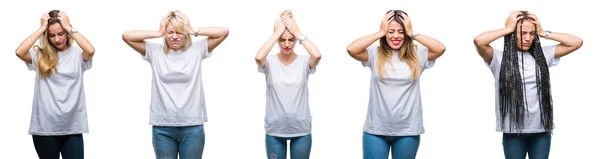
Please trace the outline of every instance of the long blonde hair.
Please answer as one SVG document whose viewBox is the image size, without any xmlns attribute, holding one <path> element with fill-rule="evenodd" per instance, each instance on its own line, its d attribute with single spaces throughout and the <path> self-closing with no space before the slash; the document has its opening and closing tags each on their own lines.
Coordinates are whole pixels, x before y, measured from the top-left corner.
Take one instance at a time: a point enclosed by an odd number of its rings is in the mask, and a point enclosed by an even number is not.
<svg viewBox="0 0 600 159">
<path fill-rule="evenodd" d="M 43 35 L 38 38 L 39 44 L 33 47 L 36 53 L 36 68 L 37 66 L 39 77 L 46 78 L 58 71 L 57 67 L 58 59 L 58 51 L 56 47 L 50 42 L 48 36 L 49 32 L 47 29 L 43 34 Z M 53 10 L 49 12 L 50 17 L 47 25 L 48 26 L 52 25 L 56 23 L 60 23 L 60 20 L 56 18 L 59 12 L 58 10 Z M 67 35 L 66 47 L 69 48 L 73 41 L 71 37 Z"/>
<path fill-rule="evenodd" d="M 188 49 L 191 46 L 192 42 L 192 37 L 188 35 L 188 29 L 191 29 L 191 25 L 189 24 L 189 20 L 187 16 L 183 13 L 177 10 L 173 11 L 170 11 L 167 18 L 168 24 L 172 25 L 176 32 L 182 33 L 186 36 L 186 40 L 187 39 L 185 44 L 184 49 Z M 167 43 L 167 39 L 165 37 L 164 41 L 164 45 L 163 50 L 165 54 L 167 54 L 171 48 L 169 46 Z M 164 28 L 160 28 L 166 33 L 167 31 L 167 25 L 165 25 Z"/>
<path fill-rule="evenodd" d="M 420 74 L 420 69 L 419 60 L 416 54 L 415 45 L 412 39 L 404 32 L 404 41 L 398 53 L 398 59 L 404 62 L 408 65 L 412 72 L 412 76 L 414 80 L 418 79 Z M 377 50 L 378 54 L 378 58 L 376 64 L 377 71 L 382 79 L 387 77 L 388 73 L 385 64 L 387 63 L 391 63 L 392 55 L 392 48 L 388 44 L 385 36 L 379 39 L 380 44 Z M 405 13 L 400 10 L 393 10 L 395 13 L 393 17 L 395 21 L 399 23 L 405 29 L 404 23 L 402 21 L 401 13 Z"/>
</svg>

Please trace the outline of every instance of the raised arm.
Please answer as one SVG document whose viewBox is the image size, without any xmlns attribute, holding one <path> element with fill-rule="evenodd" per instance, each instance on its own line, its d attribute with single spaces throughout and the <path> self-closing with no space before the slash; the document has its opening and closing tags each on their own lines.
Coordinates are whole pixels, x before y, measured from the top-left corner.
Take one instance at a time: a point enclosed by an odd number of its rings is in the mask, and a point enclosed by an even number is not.
<svg viewBox="0 0 600 159">
<path fill-rule="evenodd" d="M 389 18 L 394 15 L 394 12 L 390 12 L 386 14 L 385 15 L 381 22 L 380 26 L 380 30 L 377 32 L 360 38 L 354 41 L 347 47 L 347 51 L 350 56 L 359 61 L 364 62 L 368 60 L 368 57 L 367 48 L 382 37 L 386 35 L 388 28 L 389 25 L 393 19 L 394 18 Z"/>
<path fill-rule="evenodd" d="M 321 54 L 317 47 L 307 38 L 301 42 L 299 43 L 304 46 L 310 56 L 309 63 L 310 68 L 313 68 L 317 66 L 321 58 Z M 300 31 L 298 26 L 294 19 L 285 16 L 281 18 L 283 19 L 282 20 L 287 29 L 298 39 L 299 37 L 304 36 Z"/>
<path fill-rule="evenodd" d="M 136 30 L 128 31 L 123 33 L 122 36 L 123 41 L 129 45 L 132 48 L 143 56 L 145 56 L 146 48 L 145 39 L 151 39 L 161 37 L 165 35 L 165 28 L 167 24 L 168 20 L 167 22 L 168 15 L 162 18 L 159 29 L 157 31 L 145 30 Z"/>
<path fill-rule="evenodd" d="M 197 34 L 200 35 L 204 36 L 208 36 L 208 51 L 210 52 L 220 44 L 226 39 L 229 33 L 229 31 L 227 28 L 221 27 L 199 27 L 198 30 Z"/>
<path fill-rule="evenodd" d="M 257 53 L 255 57 L 256 64 L 260 67 L 264 67 L 266 64 L 266 56 L 267 56 L 274 45 L 283 33 L 285 30 L 285 26 L 281 20 L 277 19 L 275 23 L 275 28 L 274 32 L 271 36 L 262 46 Z"/>
<path fill-rule="evenodd" d="M 415 38 L 412 40 L 415 40 L 423 45 L 428 48 L 428 61 L 432 61 L 436 59 L 442 55 L 445 51 L 446 49 L 445 45 L 440 42 L 437 40 L 432 38 L 425 35 L 419 34 L 415 35 L 413 34 L 412 23 L 409 17 L 404 13 L 400 14 L 403 18 L 403 22 L 405 25 L 406 29 L 406 33 L 409 35 L 413 35 L 414 36 L 410 38 Z"/>
<path fill-rule="evenodd" d="M 537 31 L 536 31 L 539 37 L 543 37 L 552 40 L 559 42 L 560 44 L 557 45 L 555 51 L 555 58 L 559 58 L 569 54 L 573 52 L 581 47 L 584 41 L 580 38 L 569 34 L 564 33 L 552 32 L 547 32 L 547 35 L 546 33 L 542 28 L 541 24 L 538 18 L 535 14 L 531 13 L 528 13 L 528 17 L 532 18 L 533 20 L 532 22 L 536 25 Z"/>
<path fill-rule="evenodd" d="M 83 50 L 82 55 L 83 60 L 87 62 L 88 61 L 92 59 L 95 52 L 95 50 L 91 43 L 80 33 L 76 32 L 74 33 L 70 32 L 72 31 L 72 26 L 68 17 L 65 12 L 61 11 L 60 10 L 57 17 L 60 21 L 63 28 L 64 29 L 68 31 L 70 35 L 76 42 L 82 50 Z"/>
<path fill-rule="evenodd" d="M 30 53 L 29 55 L 29 51 L 31 48 L 41 35 L 43 35 L 47 28 L 48 23 L 48 19 L 50 19 L 50 15 L 47 13 L 41 17 L 40 21 L 41 25 L 39 29 L 29 36 L 19 45 L 15 51 L 16 54 L 20 59 L 28 64 L 32 64 L 32 59 Z"/>
<path fill-rule="evenodd" d="M 511 33 L 515 30 L 517 21 L 523 18 L 522 13 L 521 11 L 513 11 L 509 16 L 506 21 L 505 24 L 505 28 L 489 31 L 483 33 L 474 38 L 474 43 L 479 54 L 488 65 L 491 61 L 493 56 L 493 49 L 490 45 L 490 43 L 499 38 Z"/>
</svg>

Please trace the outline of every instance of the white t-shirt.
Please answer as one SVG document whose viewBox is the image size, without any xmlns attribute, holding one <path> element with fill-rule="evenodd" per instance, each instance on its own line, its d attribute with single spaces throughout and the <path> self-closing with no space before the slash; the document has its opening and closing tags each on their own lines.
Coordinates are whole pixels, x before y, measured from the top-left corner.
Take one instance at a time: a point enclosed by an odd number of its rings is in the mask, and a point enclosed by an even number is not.
<svg viewBox="0 0 600 159">
<path fill-rule="evenodd" d="M 535 70 L 536 66 L 534 58 L 527 52 L 523 53 L 519 50 L 518 54 L 519 60 L 519 70 L 524 80 L 526 91 L 526 99 L 527 101 L 525 105 L 528 109 L 524 118 L 524 125 L 523 130 L 519 133 L 532 133 L 545 132 L 545 131 L 541 124 L 536 81 Z M 509 117 L 505 118 L 504 129 L 502 127 L 499 98 L 499 82 L 501 66 L 503 55 L 503 51 L 501 50 L 493 49 L 493 57 L 489 65 L 488 65 L 494 76 L 495 82 L 495 103 L 496 125 L 496 131 L 507 133 L 517 133 L 518 131 L 513 128 L 512 131 L 509 131 L 510 122 Z M 555 51 L 556 45 L 552 45 L 543 47 L 542 48 L 548 67 L 559 65 L 560 59 L 555 59 Z M 523 76 L 523 66 L 521 66 L 521 59 L 523 59 L 524 66 L 525 71 Z"/>
<path fill-rule="evenodd" d="M 316 70 L 313 66 L 312 70 L 309 65 L 309 56 L 305 55 L 298 55 L 294 62 L 287 66 L 283 65 L 275 53 L 266 57 L 267 62 L 264 67 L 258 67 L 258 71 L 265 74 L 266 84 L 266 107 L 265 128 L 268 135 L 280 137 L 294 137 L 307 135 L 311 133 L 311 118 L 308 99 L 308 80 L 309 74 L 313 74 Z"/>
<path fill-rule="evenodd" d="M 398 58 L 398 51 L 393 51 L 391 63 L 386 63 L 386 67 L 388 74 L 386 78 L 382 80 L 376 66 L 378 55 L 377 50 L 377 46 L 372 46 L 367 49 L 369 58 L 366 62 L 362 62 L 363 66 L 371 68 L 371 78 L 368 111 L 366 121 L 363 130 L 367 133 L 378 135 L 393 136 L 406 136 L 419 135 L 424 133 L 422 117 L 422 110 L 419 79 L 414 80 L 412 76 L 412 72 L 409 66 Z M 428 61 L 428 48 L 418 44 L 415 49 L 419 61 L 421 73 L 426 69 L 434 66 L 435 61 Z"/>
<path fill-rule="evenodd" d="M 180 51 L 171 50 L 166 55 L 163 50 L 163 43 L 156 43 L 146 40 L 146 52 L 143 58 L 150 63 L 152 70 L 151 104 L 150 109 L 150 125 L 159 126 L 183 126 L 202 125 L 207 119 L 201 72 L 202 61 L 212 55 L 208 50 L 208 41 L 206 37 L 202 39 L 194 39 L 191 46 L 186 50 L 178 50 Z"/>
<path fill-rule="evenodd" d="M 27 64 L 28 69 L 36 72 L 35 86 L 32 111 L 29 132 L 29 134 L 33 135 L 50 136 L 88 133 L 88 124 L 85 97 L 83 82 L 83 76 L 84 72 L 92 67 L 92 60 L 85 62 L 82 57 L 82 50 L 74 43 L 68 49 L 58 53 L 57 71 L 47 78 L 41 78 L 38 73 L 36 51 L 33 49 L 29 50 L 32 60 L 32 64 Z"/>
</svg>

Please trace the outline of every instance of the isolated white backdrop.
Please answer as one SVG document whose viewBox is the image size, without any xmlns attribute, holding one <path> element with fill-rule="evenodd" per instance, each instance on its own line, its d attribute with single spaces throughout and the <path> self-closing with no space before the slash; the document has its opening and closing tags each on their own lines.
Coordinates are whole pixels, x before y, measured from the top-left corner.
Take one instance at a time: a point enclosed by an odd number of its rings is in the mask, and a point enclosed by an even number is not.
<svg viewBox="0 0 600 159">
<path fill-rule="evenodd" d="M 206 137 L 204 158 L 266 158 L 264 139 L 265 82 L 264 75 L 257 72 L 254 56 L 256 52 L 272 33 L 274 21 L 282 10 L 292 9 L 301 30 L 318 47 L 324 57 L 309 81 L 310 103 L 313 120 L 313 143 L 311 157 L 319 159 L 326 158 L 353 159 L 362 157 L 361 135 L 367 109 L 370 72 L 347 54 L 346 47 L 355 39 L 377 31 L 381 18 L 388 9 L 404 9 L 412 19 L 414 30 L 437 39 L 446 45 L 447 51 L 437 62 L 435 67 L 424 72 L 421 84 L 426 134 L 422 136 L 417 158 L 479 158 L 502 159 L 501 133 L 495 132 L 493 76 L 475 50 L 472 38 L 485 31 L 502 28 L 510 11 L 527 9 L 539 16 L 544 29 L 572 34 L 584 39 L 584 47 L 562 59 L 561 64 L 551 69 L 552 87 L 555 109 L 555 128 L 551 150 L 551 158 L 600 158 L 596 150 L 600 141 L 598 123 L 598 84 L 598 51 L 591 49 L 597 44 L 598 31 L 593 23 L 598 12 L 592 9 L 591 1 L 577 0 L 564 1 L 532 0 L 472 1 L 464 0 L 446 1 L 442 0 L 368 1 L 266 0 L 215 0 L 211 1 L 153 0 L 94 1 L 90 0 L 23 0 L 1 2 L 2 30 L 0 62 L 0 70 L 4 72 L 0 80 L 0 126 L 0 153 L 3 158 L 37 158 L 28 130 L 34 86 L 34 73 L 27 70 L 25 64 L 14 55 L 14 51 L 23 39 L 38 29 L 41 15 L 53 9 L 63 10 L 70 16 L 71 22 L 96 48 L 93 68 L 84 75 L 90 134 L 84 134 L 85 158 L 154 158 L 149 121 L 149 111 L 151 72 L 150 65 L 120 39 L 124 31 L 138 29 L 156 30 L 160 20 L 170 10 L 178 9 L 186 13 L 194 26 L 222 26 L 230 29 L 229 36 L 202 65 L 209 122 L 205 123 Z M 301 54 L 307 54 L 303 47 L 297 44 L 296 51 Z M 500 38 L 492 46 L 502 47 Z M 543 40 L 543 46 L 552 43 Z M 276 45 L 271 53 L 279 51 Z"/>
</svg>

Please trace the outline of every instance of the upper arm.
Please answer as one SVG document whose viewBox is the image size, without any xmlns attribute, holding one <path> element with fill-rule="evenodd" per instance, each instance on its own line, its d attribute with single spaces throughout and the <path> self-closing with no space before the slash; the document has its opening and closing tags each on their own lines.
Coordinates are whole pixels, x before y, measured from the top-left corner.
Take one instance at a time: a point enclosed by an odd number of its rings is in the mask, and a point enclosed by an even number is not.
<svg viewBox="0 0 600 159">
<path fill-rule="evenodd" d="M 28 52 L 26 52 L 26 53 L 22 55 L 17 52 L 16 54 L 17 56 L 18 57 L 27 64 L 32 64 L 32 58 L 30 53 Z"/>
<path fill-rule="evenodd" d="M 362 51 L 357 53 L 353 53 L 349 50 L 347 50 L 350 56 L 356 60 L 360 61 L 361 62 L 367 62 L 369 57 L 368 58 L 368 53 L 367 49 L 365 49 Z"/>
<path fill-rule="evenodd" d="M 489 65 L 491 61 L 493 58 L 493 54 L 494 50 L 493 49 L 489 44 L 487 45 L 479 45 L 476 40 L 475 43 L 475 45 L 478 53 L 485 62 Z"/>
<path fill-rule="evenodd" d="M 208 40 L 208 51 L 209 53 L 224 41 L 227 37 L 229 33 L 229 32 L 227 29 L 222 36 L 213 38 L 214 37 L 209 37 Z"/>
<path fill-rule="evenodd" d="M 145 56 L 146 48 L 146 46 L 145 41 L 132 41 L 125 35 L 127 34 L 123 34 L 122 37 L 125 43 L 126 43 L 132 48 L 143 56 Z"/>
<path fill-rule="evenodd" d="M 577 45 L 572 46 L 568 46 L 563 44 L 559 44 L 556 46 L 555 53 L 555 58 L 560 58 L 571 53 L 575 51 L 581 47 L 583 42 L 581 39 L 578 39 L 577 43 L 576 43 Z"/>
</svg>

